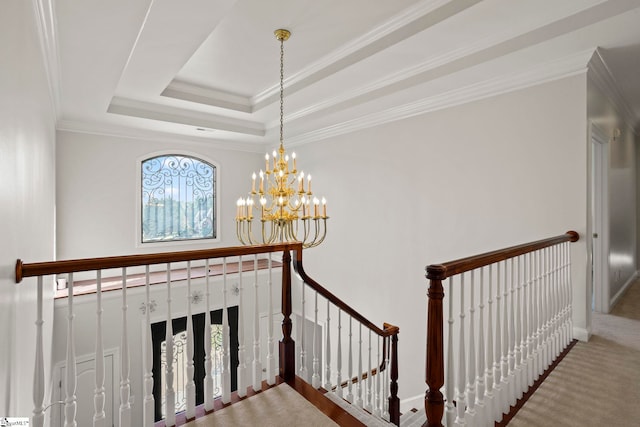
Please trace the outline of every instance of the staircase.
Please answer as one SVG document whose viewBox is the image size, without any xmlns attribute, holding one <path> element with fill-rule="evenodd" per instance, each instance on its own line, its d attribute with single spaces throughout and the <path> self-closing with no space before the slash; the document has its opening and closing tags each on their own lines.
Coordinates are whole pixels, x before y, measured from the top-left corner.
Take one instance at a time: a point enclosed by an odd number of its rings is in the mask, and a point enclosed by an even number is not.
<svg viewBox="0 0 640 427">
<path fill-rule="evenodd" d="M 330 404 L 334 413 L 344 413 L 345 401 L 360 418 L 366 414 L 382 423 L 399 424 L 397 337 L 400 329 L 390 324 L 376 326 L 307 275 L 303 268 L 301 243 L 283 244 L 34 263 L 16 262 L 16 282 L 32 276 L 38 293 L 36 366 L 34 374 L 34 408 L 32 424 L 37 427 L 44 426 L 45 411 L 52 406 L 44 401 L 45 384 L 43 342 L 43 290 L 64 276 L 66 286 L 56 303 L 54 330 L 66 330 L 66 336 L 55 336 L 55 341 L 66 342 L 66 355 L 63 362 L 64 376 L 60 378 L 60 402 L 49 413 L 53 425 L 105 425 L 116 417 L 120 427 L 164 425 L 173 426 L 232 403 L 233 395 L 240 400 L 262 390 L 263 380 L 269 387 L 283 381 L 310 396 L 309 390 L 332 390 L 327 394 L 345 397 L 341 405 Z M 162 360 L 155 357 L 151 326 L 159 320 L 153 310 L 163 313 L 165 336 Z M 121 361 L 113 379 L 106 377 L 105 349 L 116 345 Z M 211 328 L 214 321 L 213 310 L 221 310 L 222 334 L 219 354 L 213 351 L 216 345 Z M 93 359 L 92 386 L 87 387 L 86 374 L 79 383 L 78 362 Z M 113 392 L 113 401 L 119 401 L 117 413 L 111 414 L 106 404 L 110 396 L 107 384 L 119 384 L 119 393 Z M 177 340 L 176 316 L 186 315 L 185 341 Z M 194 333 L 194 318 L 206 312 L 204 332 Z M 83 401 L 93 394 L 94 410 L 78 405 L 78 392 Z M 231 310 L 237 311 L 237 338 L 231 336 Z M 132 360 L 142 360 L 141 372 L 132 374 Z M 202 360 L 193 359 L 196 348 L 204 346 Z M 121 331 L 117 343 L 110 343 L 113 329 Z M 185 354 L 185 366 L 176 365 L 177 354 Z M 281 325 L 282 334 L 275 335 L 274 323 Z M 273 253 L 282 254 L 282 263 L 273 260 Z M 142 336 L 138 335 L 137 322 L 143 323 Z M 237 365 L 230 363 L 237 351 Z M 292 281 L 292 265 L 298 278 Z M 319 401 L 332 402 L 321 394 Z M 88 418 L 78 421 L 78 413 Z M 163 406 L 164 419 L 158 418 Z M 344 379 L 349 379 L 343 394 Z M 133 397 L 132 390 L 142 391 Z M 237 348 L 230 344 L 237 339 Z M 79 384 L 87 389 L 78 390 Z"/>
</svg>

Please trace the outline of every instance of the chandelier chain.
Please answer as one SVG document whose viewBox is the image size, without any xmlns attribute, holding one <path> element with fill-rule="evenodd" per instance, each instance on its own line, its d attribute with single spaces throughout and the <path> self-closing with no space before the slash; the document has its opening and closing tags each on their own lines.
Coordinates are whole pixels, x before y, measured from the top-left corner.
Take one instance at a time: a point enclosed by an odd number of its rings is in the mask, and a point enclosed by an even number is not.
<svg viewBox="0 0 640 427">
<path fill-rule="evenodd" d="M 281 39 L 280 42 L 280 143 L 283 144 L 283 110 L 284 88 L 284 83 L 283 85 L 284 77 L 284 39 Z"/>
</svg>

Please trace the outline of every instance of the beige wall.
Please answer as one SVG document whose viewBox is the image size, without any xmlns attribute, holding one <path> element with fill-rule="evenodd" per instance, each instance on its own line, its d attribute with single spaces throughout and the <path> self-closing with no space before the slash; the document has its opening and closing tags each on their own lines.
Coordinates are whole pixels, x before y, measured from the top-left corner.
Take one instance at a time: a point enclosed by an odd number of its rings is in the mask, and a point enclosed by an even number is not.
<svg viewBox="0 0 640 427">
<path fill-rule="evenodd" d="M 311 145 L 296 148 L 299 167 L 313 174 L 315 192 L 328 197 L 328 213 L 331 217 L 328 236 L 324 244 L 306 252 L 307 272 L 376 323 L 389 322 L 400 326 L 400 388 L 402 397 L 420 395 L 425 389 L 423 376 L 425 351 L 426 293 L 425 266 L 575 230 L 584 236 L 586 229 L 587 183 L 586 78 L 585 74 L 345 135 Z M 586 334 L 588 306 L 586 288 L 587 256 L 585 242 L 573 244 L 574 325 Z"/>
</svg>

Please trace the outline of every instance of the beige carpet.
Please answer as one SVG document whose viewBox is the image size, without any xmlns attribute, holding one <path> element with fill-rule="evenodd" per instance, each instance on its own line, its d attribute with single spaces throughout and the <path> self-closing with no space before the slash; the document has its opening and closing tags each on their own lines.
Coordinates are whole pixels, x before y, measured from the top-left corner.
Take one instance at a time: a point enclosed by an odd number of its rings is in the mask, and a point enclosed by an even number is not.
<svg viewBox="0 0 640 427">
<path fill-rule="evenodd" d="M 636 281 L 628 290 L 610 314 L 606 315 L 594 313 L 593 322 L 593 335 L 588 343 L 580 342 L 572 349 L 512 420 L 508 425 L 514 427 L 579 426 L 583 427 L 600 426 L 623 427 L 640 426 L 640 281 Z"/>
<path fill-rule="evenodd" d="M 185 427 L 240 426 L 281 427 L 295 426 L 316 427 L 334 427 L 338 425 L 306 400 L 287 384 L 281 384 L 249 398 L 186 424 Z"/>
</svg>

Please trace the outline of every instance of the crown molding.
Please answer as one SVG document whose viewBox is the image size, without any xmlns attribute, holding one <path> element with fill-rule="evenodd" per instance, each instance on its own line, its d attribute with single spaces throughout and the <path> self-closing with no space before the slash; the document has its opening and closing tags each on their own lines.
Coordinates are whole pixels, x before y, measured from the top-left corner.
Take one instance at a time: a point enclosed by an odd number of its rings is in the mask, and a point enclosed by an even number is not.
<svg viewBox="0 0 640 427">
<path fill-rule="evenodd" d="M 179 80 L 173 80 L 161 94 L 163 96 L 222 108 L 247 113 L 251 113 L 253 109 L 250 98 L 232 93 L 204 87 Z"/>
<path fill-rule="evenodd" d="M 593 48 L 540 65 L 526 71 L 499 76 L 422 99 L 418 101 L 398 106 L 333 125 L 288 138 L 288 144 L 292 146 L 301 145 L 318 141 L 359 130 L 431 112 L 436 111 L 519 90 L 568 77 L 586 73 L 589 59 L 593 53 Z"/>
<path fill-rule="evenodd" d="M 627 125 L 635 132 L 638 125 L 638 120 L 629 105 L 621 91 L 619 90 L 617 82 L 603 58 L 600 49 L 596 48 L 588 64 L 588 79 L 595 84 L 611 102 L 616 110 L 621 116 Z"/>
<path fill-rule="evenodd" d="M 232 132 L 248 135 L 259 136 L 261 137 L 265 135 L 265 130 L 263 125 L 257 122 L 232 118 L 208 113 L 194 111 L 125 98 L 114 96 L 106 112 L 141 118 L 168 122 L 192 126 Z"/>
<path fill-rule="evenodd" d="M 198 137 L 152 130 L 105 123 L 93 123 L 68 119 L 58 120 L 56 128 L 57 131 L 80 133 L 113 137 L 134 139 L 139 140 L 152 140 L 157 142 L 176 143 L 190 143 L 203 144 L 208 147 L 236 151 L 255 153 L 263 153 L 264 149 L 263 142 L 255 143 L 236 141 L 232 141 L 214 138 L 207 136 Z"/>
<path fill-rule="evenodd" d="M 61 110 L 61 91 L 60 62 L 56 28 L 57 22 L 53 0 L 32 0 L 33 6 L 36 16 L 36 22 L 45 72 L 47 77 L 49 91 L 52 105 L 56 119 L 60 118 Z"/>
<path fill-rule="evenodd" d="M 481 0 L 424 0 L 409 7 L 382 24 L 318 60 L 302 70 L 293 74 L 283 81 L 289 95 L 290 94 L 330 75 L 338 71 L 377 53 L 394 44 L 399 42 L 460 12 L 480 2 Z M 251 102 L 256 111 L 274 102 L 279 93 L 279 84 L 267 88 L 252 97 Z"/>
</svg>

